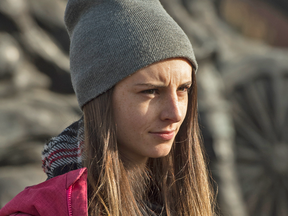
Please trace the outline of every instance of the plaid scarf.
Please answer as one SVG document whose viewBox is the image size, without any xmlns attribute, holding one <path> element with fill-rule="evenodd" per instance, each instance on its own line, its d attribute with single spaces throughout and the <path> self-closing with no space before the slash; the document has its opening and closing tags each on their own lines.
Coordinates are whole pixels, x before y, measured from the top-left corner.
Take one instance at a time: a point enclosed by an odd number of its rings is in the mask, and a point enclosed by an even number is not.
<svg viewBox="0 0 288 216">
<path fill-rule="evenodd" d="M 56 176 L 64 174 L 72 170 L 82 168 L 82 157 L 86 157 L 83 155 L 84 141 L 84 121 L 82 116 L 81 119 L 75 122 L 69 126 L 62 132 L 57 136 L 52 138 L 49 142 L 45 144 L 44 149 L 42 153 L 42 167 L 44 171 L 48 176 L 47 180 L 52 178 Z M 162 206 L 153 204 L 149 202 L 143 202 L 142 207 L 146 210 L 143 214 L 143 216 L 156 216 L 158 215 L 165 216 L 166 214 L 162 212 L 163 210 Z"/>
<path fill-rule="evenodd" d="M 42 167 L 48 178 L 46 179 L 50 179 L 54 177 L 82 167 L 82 154 L 84 146 L 84 121 L 82 116 L 81 119 L 73 123 L 57 136 L 52 138 L 49 142 L 45 144 L 44 149 L 42 153 Z"/>
</svg>

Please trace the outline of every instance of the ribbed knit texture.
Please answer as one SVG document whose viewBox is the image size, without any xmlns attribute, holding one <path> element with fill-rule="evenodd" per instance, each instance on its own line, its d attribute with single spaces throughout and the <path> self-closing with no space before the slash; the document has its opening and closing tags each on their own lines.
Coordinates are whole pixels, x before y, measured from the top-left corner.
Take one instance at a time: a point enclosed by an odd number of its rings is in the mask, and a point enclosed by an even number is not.
<svg viewBox="0 0 288 216">
<path fill-rule="evenodd" d="M 65 22 L 71 40 L 70 51 L 70 67 L 73 87 L 77 96 L 78 101 L 81 108 L 89 101 L 108 90 L 120 81 L 138 70 L 156 62 L 166 59 L 178 57 L 182 57 L 188 59 L 196 70 L 197 66 L 191 43 L 184 32 L 168 14 L 164 9 L 158 0 L 69 0 L 65 12 Z"/>
</svg>

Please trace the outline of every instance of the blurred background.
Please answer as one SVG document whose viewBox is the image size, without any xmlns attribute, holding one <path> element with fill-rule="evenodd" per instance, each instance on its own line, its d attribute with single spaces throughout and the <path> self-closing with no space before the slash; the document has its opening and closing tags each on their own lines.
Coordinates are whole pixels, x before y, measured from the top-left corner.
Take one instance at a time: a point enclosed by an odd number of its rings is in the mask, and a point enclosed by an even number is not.
<svg viewBox="0 0 288 216">
<path fill-rule="evenodd" d="M 185 31 L 192 42 L 200 68 L 197 74 L 198 81 L 200 122 L 210 170 L 218 189 L 219 216 L 288 216 L 288 0 L 161 0 L 164 7 Z M 81 115 L 71 84 L 69 72 L 69 38 L 65 29 L 63 17 L 67 0 L 0 0 L 0 208 L 28 185 L 36 184 L 47 179 L 41 168 L 41 152 L 44 144 L 52 137 L 57 135 L 70 124 L 78 119 Z"/>
</svg>

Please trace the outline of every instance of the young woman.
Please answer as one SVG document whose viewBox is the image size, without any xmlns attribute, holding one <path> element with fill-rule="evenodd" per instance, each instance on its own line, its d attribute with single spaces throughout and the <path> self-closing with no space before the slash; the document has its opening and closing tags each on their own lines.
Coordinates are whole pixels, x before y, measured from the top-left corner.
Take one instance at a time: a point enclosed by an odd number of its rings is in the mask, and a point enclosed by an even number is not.
<svg viewBox="0 0 288 216">
<path fill-rule="evenodd" d="M 158 0 L 69 0 L 65 14 L 65 21 L 71 41 L 70 53 L 72 82 L 79 104 L 83 111 L 84 117 L 64 130 L 59 136 L 52 139 L 45 147 L 43 153 L 43 167 L 48 176 L 48 181 L 26 189 L 18 195 L 0 211 L 0 215 L 89 215 L 98 216 L 102 215 L 121 216 L 133 215 L 202 216 L 213 216 L 213 194 L 210 187 L 200 139 L 197 116 L 197 88 L 195 75 L 197 66 L 192 47 L 186 35 L 162 7 Z"/>
</svg>

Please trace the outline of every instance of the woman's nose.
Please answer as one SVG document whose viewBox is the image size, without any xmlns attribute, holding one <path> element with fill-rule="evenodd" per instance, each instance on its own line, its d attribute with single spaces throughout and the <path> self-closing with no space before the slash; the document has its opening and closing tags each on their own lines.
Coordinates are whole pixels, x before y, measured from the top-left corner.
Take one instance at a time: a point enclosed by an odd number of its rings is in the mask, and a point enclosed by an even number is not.
<svg viewBox="0 0 288 216">
<path fill-rule="evenodd" d="M 163 103 L 162 108 L 161 116 L 161 120 L 168 120 L 172 122 L 178 122 L 182 120 L 184 114 L 182 111 L 187 109 L 184 107 L 183 101 L 179 101 L 177 95 L 170 95 L 166 98 L 165 99 L 165 103 Z"/>
</svg>

